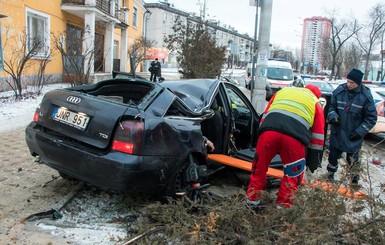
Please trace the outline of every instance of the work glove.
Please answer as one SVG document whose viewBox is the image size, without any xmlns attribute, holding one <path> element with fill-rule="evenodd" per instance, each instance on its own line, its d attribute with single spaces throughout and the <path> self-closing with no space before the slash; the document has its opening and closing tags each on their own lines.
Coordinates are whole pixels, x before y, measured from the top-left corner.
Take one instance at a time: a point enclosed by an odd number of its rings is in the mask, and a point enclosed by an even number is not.
<svg viewBox="0 0 385 245">
<path fill-rule="evenodd" d="M 340 121 L 338 116 L 337 115 L 329 121 L 329 123 L 335 125 L 336 126 L 340 125 Z"/>
<path fill-rule="evenodd" d="M 349 140 L 354 141 L 361 139 L 361 136 L 360 135 L 355 132 L 357 131 L 352 131 L 354 132 L 350 133 L 349 138 Z"/>
<path fill-rule="evenodd" d="M 308 170 L 312 173 L 314 173 L 314 171 L 321 167 L 322 157 L 322 151 L 315 150 L 313 149 L 307 148 L 306 156 L 305 161 L 306 159 L 306 166 Z"/>
</svg>

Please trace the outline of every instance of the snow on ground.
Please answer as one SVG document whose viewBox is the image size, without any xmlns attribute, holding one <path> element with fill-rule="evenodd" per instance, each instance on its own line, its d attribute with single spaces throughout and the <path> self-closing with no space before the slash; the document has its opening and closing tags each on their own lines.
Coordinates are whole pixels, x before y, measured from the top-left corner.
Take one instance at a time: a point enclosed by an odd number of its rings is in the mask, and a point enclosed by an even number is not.
<svg viewBox="0 0 385 245">
<path fill-rule="evenodd" d="M 40 102 L 43 97 L 43 95 L 31 97 L 15 101 L 14 95 L 13 91 L 9 91 L 5 92 L 0 92 L 0 122 L 2 126 L 0 128 L 0 132 L 5 132 L 19 127 L 26 126 L 32 121 L 35 110 L 38 106 Z M 43 89 L 43 94 L 48 91 L 58 88 L 67 87 L 69 84 L 54 84 L 50 85 L 46 85 Z M 28 88 L 27 91 L 33 90 L 32 88 Z"/>
</svg>

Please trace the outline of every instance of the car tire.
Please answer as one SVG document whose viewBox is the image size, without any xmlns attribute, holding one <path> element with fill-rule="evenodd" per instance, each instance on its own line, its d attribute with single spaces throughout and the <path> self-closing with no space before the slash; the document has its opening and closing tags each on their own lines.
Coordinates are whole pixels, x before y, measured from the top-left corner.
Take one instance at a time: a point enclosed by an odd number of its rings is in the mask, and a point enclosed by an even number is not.
<svg viewBox="0 0 385 245">
<path fill-rule="evenodd" d="M 163 193 L 163 197 L 169 197 L 176 198 L 181 196 L 185 196 L 189 199 L 194 199 L 195 193 L 194 187 L 199 187 L 200 185 L 199 181 L 204 178 L 203 173 L 206 169 L 205 170 L 206 165 L 201 165 L 197 159 L 193 156 L 189 156 L 189 159 L 185 161 L 179 169 Z M 186 176 L 191 172 L 195 173 L 199 173 L 197 175 L 201 175 L 198 181 L 188 181 L 189 177 Z"/>
</svg>

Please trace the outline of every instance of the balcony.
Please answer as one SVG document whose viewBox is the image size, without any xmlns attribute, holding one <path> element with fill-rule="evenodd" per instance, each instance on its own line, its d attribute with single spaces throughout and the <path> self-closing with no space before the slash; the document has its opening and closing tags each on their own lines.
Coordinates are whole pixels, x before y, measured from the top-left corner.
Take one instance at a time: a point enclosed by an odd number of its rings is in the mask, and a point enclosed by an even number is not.
<svg viewBox="0 0 385 245">
<path fill-rule="evenodd" d="M 121 9 L 116 9 L 115 12 L 115 17 L 121 22 L 119 23 L 117 24 L 125 29 L 128 25 L 128 9 L 126 8 L 119 8 Z"/>
<path fill-rule="evenodd" d="M 91 10 L 95 11 L 96 15 L 96 21 L 101 22 L 109 22 L 113 21 L 120 27 L 124 28 L 128 26 L 128 12 L 126 7 L 118 9 L 114 2 L 110 0 L 62 0 L 61 9 L 66 12 L 70 13 L 79 17 L 84 18 L 86 12 Z"/>
</svg>

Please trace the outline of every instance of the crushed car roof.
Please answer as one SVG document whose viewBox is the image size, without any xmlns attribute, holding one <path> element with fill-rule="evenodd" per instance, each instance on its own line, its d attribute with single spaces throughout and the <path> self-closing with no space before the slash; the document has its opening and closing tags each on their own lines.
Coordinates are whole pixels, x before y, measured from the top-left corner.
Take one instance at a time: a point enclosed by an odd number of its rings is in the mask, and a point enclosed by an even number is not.
<svg viewBox="0 0 385 245">
<path fill-rule="evenodd" d="M 186 105 L 190 107 L 193 111 L 198 112 L 202 110 L 209 105 L 211 101 L 215 95 L 215 91 L 218 87 L 221 82 L 220 80 L 212 79 L 191 79 L 187 80 L 180 80 L 164 81 L 159 85 L 166 88 L 171 91 L 183 101 Z"/>
</svg>

